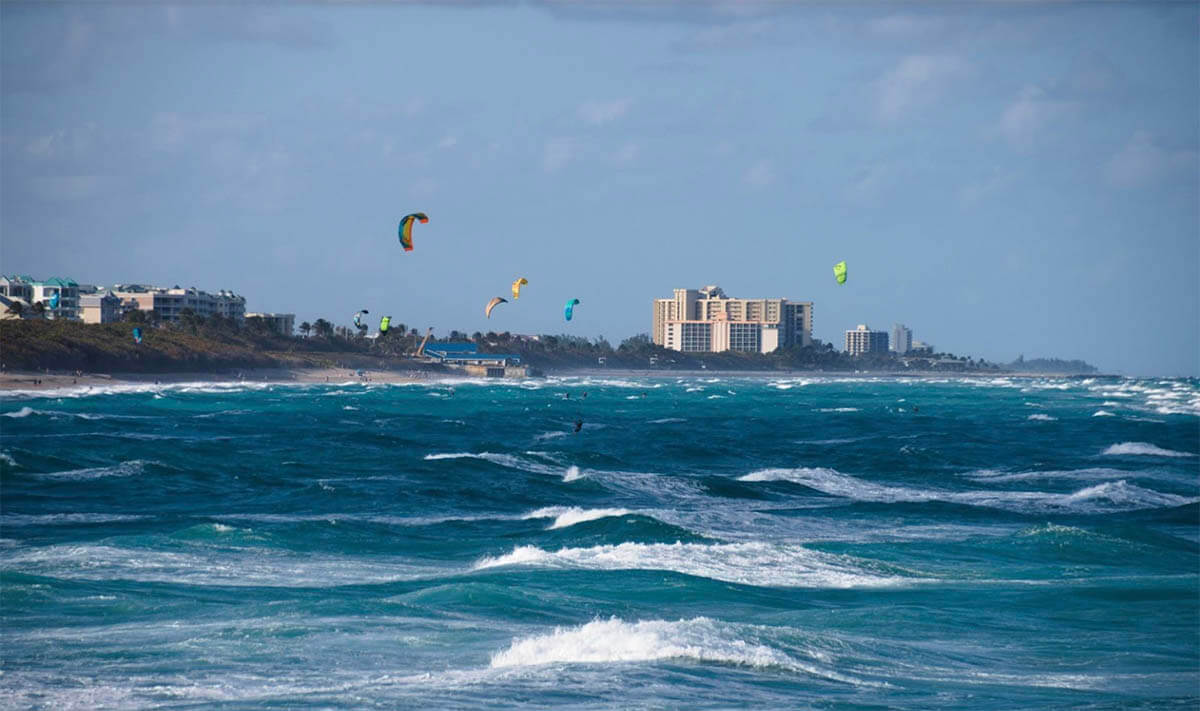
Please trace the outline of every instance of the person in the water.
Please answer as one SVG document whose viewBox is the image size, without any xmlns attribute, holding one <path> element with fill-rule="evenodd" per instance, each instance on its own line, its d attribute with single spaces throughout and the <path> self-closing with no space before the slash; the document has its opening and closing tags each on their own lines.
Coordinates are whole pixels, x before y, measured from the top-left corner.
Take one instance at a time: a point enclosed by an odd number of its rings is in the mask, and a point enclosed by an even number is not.
<svg viewBox="0 0 1200 711">
<path fill-rule="evenodd" d="M 574 432 L 577 433 L 581 431 L 583 424 L 582 419 L 577 419 L 575 422 Z"/>
</svg>

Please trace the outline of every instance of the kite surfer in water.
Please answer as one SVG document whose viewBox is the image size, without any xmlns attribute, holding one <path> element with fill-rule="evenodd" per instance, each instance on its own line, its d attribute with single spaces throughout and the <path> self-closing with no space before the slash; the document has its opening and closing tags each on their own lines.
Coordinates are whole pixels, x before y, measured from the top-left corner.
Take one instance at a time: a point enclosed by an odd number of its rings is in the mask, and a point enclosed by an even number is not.
<svg viewBox="0 0 1200 711">
<path fill-rule="evenodd" d="M 574 432 L 577 433 L 581 431 L 583 424 L 582 419 L 576 419 L 574 427 Z"/>
</svg>

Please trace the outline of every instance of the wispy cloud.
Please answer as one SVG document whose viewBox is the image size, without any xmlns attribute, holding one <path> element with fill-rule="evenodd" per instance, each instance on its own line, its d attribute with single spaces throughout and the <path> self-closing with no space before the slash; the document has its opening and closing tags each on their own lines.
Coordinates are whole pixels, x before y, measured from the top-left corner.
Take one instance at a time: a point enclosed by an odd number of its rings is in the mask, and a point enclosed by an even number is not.
<svg viewBox="0 0 1200 711">
<path fill-rule="evenodd" d="M 1034 146 L 1045 129 L 1053 122 L 1072 109 L 1073 103 L 1053 98 L 1040 88 L 1032 85 L 1023 88 L 1017 97 L 1005 107 L 997 126 L 998 132 L 1012 145 L 1020 150 L 1029 150 Z"/>
<path fill-rule="evenodd" d="M 1153 184 L 1176 174 L 1190 171 L 1194 178 L 1200 157 L 1195 150 L 1169 150 L 1162 147 L 1150 133 L 1140 129 L 1134 133 L 1126 144 L 1109 159 L 1104 169 L 1104 176 L 1107 183 L 1115 188 L 1130 189 Z"/>
<path fill-rule="evenodd" d="M 625 116 L 631 107 L 633 102 L 631 98 L 624 98 L 606 102 L 593 101 L 585 103 L 579 107 L 578 114 L 586 122 L 593 125 L 602 125 L 612 122 Z"/>
<path fill-rule="evenodd" d="M 877 82 L 877 111 L 880 119 L 887 122 L 894 121 L 936 100 L 948 85 L 967 76 L 970 71 L 969 65 L 958 57 L 950 55 L 911 55 L 902 58 L 896 66 L 886 72 Z"/>
<path fill-rule="evenodd" d="M 743 179 L 746 184 L 756 187 L 764 187 L 772 184 L 775 180 L 775 174 L 774 167 L 771 161 L 766 159 L 760 159 L 749 168 L 744 175 Z"/>
<path fill-rule="evenodd" d="M 545 172 L 554 173 L 559 171 L 575 158 L 577 150 L 575 139 L 560 137 L 547 140 L 544 146 L 542 165 Z"/>
</svg>

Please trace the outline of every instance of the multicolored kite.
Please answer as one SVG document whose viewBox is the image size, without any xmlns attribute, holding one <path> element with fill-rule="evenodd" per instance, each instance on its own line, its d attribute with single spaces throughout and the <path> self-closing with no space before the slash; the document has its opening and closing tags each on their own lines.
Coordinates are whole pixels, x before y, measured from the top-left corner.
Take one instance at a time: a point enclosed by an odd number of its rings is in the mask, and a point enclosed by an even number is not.
<svg viewBox="0 0 1200 711">
<path fill-rule="evenodd" d="M 398 234 L 399 240 L 405 251 L 413 251 L 412 228 L 414 220 L 424 223 L 428 223 L 429 219 L 425 213 L 419 212 L 404 216 L 399 224 Z"/>
</svg>

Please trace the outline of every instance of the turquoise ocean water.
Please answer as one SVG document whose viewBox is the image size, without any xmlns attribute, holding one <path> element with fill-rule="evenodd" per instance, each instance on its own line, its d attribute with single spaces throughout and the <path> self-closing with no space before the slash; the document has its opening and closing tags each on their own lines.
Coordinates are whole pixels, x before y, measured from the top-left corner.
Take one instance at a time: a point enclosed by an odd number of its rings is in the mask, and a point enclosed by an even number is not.
<svg viewBox="0 0 1200 711">
<path fill-rule="evenodd" d="M 0 708 L 476 708 L 1191 709 L 1200 702 L 1200 381 L 1116 379 L 963 379 L 581 377 L 401 386 L 208 384 L 112 387 L 0 395 Z"/>
</svg>

